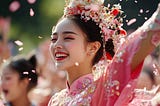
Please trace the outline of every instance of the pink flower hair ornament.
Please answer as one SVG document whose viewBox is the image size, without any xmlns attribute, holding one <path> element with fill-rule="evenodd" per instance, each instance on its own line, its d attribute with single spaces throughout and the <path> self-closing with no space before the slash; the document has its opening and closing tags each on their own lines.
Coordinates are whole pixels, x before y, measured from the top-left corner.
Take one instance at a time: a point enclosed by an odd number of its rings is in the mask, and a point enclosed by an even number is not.
<svg viewBox="0 0 160 106">
<path fill-rule="evenodd" d="M 104 1 L 102 0 L 66 0 L 66 6 L 64 10 L 64 17 L 72 15 L 81 15 L 81 18 L 85 21 L 87 21 L 91 19 L 98 24 L 101 29 L 102 36 L 106 42 L 109 39 L 113 39 L 113 44 L 114 42 L 115 49 L 117 49 L 118 45 L 122 43 L 121 40 L 122 37 L 124 41 L 124 38 L 127 34 L 125 30 L 122 28 L 123 24 L 122 25 L 123 19 L 121 16 L 123 12 L 123 11 L 119 10 L 121 9 L 121 6 L 119 4 L 113 5 L 111 8 L 109 4 L 106 8 L 104 5 Z"/>
</svg>

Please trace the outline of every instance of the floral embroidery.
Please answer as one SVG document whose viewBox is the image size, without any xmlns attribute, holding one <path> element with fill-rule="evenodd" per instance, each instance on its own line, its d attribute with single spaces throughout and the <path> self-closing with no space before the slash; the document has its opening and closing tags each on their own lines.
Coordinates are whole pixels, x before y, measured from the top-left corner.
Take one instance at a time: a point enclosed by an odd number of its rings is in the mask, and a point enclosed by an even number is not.
<svg viewBox="0 0 160 106">
<path fill-rule="evenodd" d="M 68 106 L 83 105 L 88 106 L 90 103 L 92 99 L 91 99 L 96 88 L 96 84 L 93 81 L 92 77 L 82 76 L 82 78 L 81 78 L 78 80 L 77 80 L 74 82 L 75 86 L 73 85 L 71 85 L 71 89 L 69 90 L 66 89 L 61 91 L 61 92 L 54 95 L 52 101 L 52 105 L 59 105 Z M 72 86 L 74 86 L 73 88 L 72 90 Z"/>
<path fill-rule="evenodd" d="M 119 54 L 118 52 L 116 56 L 117 60 L 116 59 L 117 63 L 122 62 L 123 62 L 123 58 L 122 57 L 125 52 L 125 50 L 120 51 Z"/>
</svg>

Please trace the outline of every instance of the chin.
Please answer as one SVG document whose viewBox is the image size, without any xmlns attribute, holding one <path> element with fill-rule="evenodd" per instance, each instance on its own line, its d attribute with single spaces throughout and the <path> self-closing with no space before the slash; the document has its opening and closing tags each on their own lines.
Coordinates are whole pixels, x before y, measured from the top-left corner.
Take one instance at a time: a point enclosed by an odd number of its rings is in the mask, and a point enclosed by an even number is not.
<svg viewBox="0 0 160 106">
<path fill-rule="evenodd" d="M 66 68 L 66 66 L 65 68 L 63 63 L 55 63 L 55 66 L 56 70 L 65 70 Z"/>
<path fill-rule="evenodd" d="M 74 65 L 76 64 L 74 64 L 67 62 L 68 63 L 64 62 L 62 63 L 55 63 L 55 66 L 56 70 L 65 70 L 66 71 L 76 66 Z"/>
</svg>

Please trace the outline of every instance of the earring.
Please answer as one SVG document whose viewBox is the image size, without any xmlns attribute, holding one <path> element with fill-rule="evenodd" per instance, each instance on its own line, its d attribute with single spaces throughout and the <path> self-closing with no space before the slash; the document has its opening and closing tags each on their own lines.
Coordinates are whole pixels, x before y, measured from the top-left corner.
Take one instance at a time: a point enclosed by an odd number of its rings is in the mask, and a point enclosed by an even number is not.
<svg viewBox="0 0 160 106">
<path fill-rule="evenodd" d="M 88 56 L 94 55 L 95 54 L 93 50 L 89 52 L 88 51 Z"/>
</svg>

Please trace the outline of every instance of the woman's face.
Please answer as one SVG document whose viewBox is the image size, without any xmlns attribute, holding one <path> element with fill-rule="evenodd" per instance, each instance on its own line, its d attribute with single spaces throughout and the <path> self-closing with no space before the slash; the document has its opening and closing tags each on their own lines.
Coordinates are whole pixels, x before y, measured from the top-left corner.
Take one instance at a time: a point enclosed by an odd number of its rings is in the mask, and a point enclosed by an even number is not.
<svg viewBox="0 0 160 106">
<path fill-rule="evenodd" d="M 7 101 L 11 102 L 18 99 L 22 96 L 23 93 L 24 95 L 24 89 L 27 89 L 25 88 L 26 86 L 25 87 L 24 82 L 23 80 L 19 80 L 19 74 L 11 69 L 7 67 L 5 67 L 2 71 L 1 82 L 2 80 L 2 86 L 1 84 L 2 88 L 2 91 L 6 100 Z"/>
<path fill-rule="evenodd" d="M 88 44 L 85 37 L 86 36 L 82 30 L 72 21 L 66 18 L 65 18 L 59 22 L 54 29 L 53 28 L 51 39 L 52 37 L 52 43 L 51 41 L 50 49 L 51 55 L 54 61 L 56 68 L 62 70 L 67 70 L 67 69 L 75 67 L 77 65 L 85 64 L 85 60 L 89 59 L 87 57 L 87 52 Z"/>
</svg>

